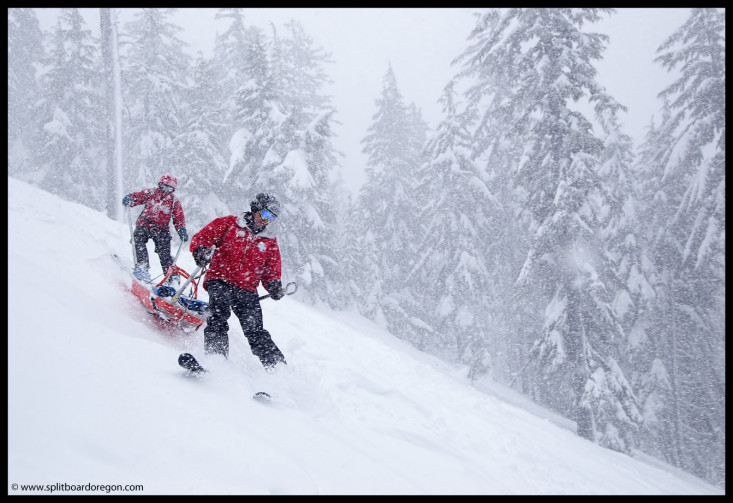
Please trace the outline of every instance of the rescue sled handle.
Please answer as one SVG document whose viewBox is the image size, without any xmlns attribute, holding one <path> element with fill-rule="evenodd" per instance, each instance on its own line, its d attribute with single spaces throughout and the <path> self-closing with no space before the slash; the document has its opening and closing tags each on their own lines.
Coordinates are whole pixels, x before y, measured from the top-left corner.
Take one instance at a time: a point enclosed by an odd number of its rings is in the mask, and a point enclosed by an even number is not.
<svg viewBox="0 0 733 503">
<path fill-rule="evenodd" d="M 172 298 L 173 303 L 178 302 L 180 296 L 193 279 L 193 278 L 197 276 L 202 269 L 208 265 L 208 263 L 197 267 L 191 275 L 187 279 L 178 289 L 175 293 Z M 210 261 L 216 249 L 216 245 L 213 245 L 210 250 L 209 254 L 207 258 Z"/>
<path fill-rule="evenodd" d="M 291 295 L 295 293 L 297 291 L 298 287 L 296 282 L 290 282 L 285 286 L 284 291 L 285 295 Z M 271 296 L 272 295 L 268 294 L 259 297 L 258 300 L 262 300 L 271 297 Z M 289 291 L 289 288 L 292 284 L 293 288 L 293 289 Z"/>
<path fill-rule="evenodd" d="M 181 240 L 179 245 L 178 250 L 174 259 L 171 265 L 175 265 L 176 264 L 182 249 L 184 242 L 185 241 Z"/>
</svg>

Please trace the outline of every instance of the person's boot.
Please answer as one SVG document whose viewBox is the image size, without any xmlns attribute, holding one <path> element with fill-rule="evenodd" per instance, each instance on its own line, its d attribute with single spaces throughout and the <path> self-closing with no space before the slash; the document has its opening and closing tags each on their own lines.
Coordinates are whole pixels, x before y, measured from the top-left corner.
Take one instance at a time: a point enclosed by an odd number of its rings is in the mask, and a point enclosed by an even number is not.
<svg viewBox="0 0 733 503">
<path fill-rule="evenodd" d="M 218 354 L 228 357 L 229 342 L 228 335 L 208 334 L 204 331 L 204 350 L 207 355 Z"/>
<path fill-rule="evenodd" d="M 134 277 L 143 282 L 149 283 L 151 280 L 149 273 L 149 267 L 143 265 L 139 265 L 133 272 Z"/>
<path fill-rule="evenodd" d="M 273 374 L 278 370 L 276 369 L 281 369 L 287 366 L 284 356 L 278 355 L 278 356 L 261 361 L 265 370 L 269 374 Z"/>
</svg>

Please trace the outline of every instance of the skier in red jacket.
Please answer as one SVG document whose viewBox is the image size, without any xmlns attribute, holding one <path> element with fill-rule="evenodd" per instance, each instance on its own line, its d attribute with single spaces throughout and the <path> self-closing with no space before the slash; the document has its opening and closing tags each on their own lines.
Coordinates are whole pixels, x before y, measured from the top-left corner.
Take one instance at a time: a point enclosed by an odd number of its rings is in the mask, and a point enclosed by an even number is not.
<svg viewBox="0 0 733 503">
<path fill-rule="evenodd" d="M 133 275 L 142 281 L 150 282 L 147 241 L 152 239 L 155 245 L 155 251 L 158 255 L 164 275 L 173 262 L 171 254 L 171 237 L 169 226 L 172 217 L 173 223 L 182 241 L 189 241 L 185 225 L 185 219 L 181 203 L 173 194 L 177 186 L 177 180 L 172 174 L 166 174 L 161 177 L 157 189 L 151 188 L 128 194 L 123 198 L 122 205 L 130 207 L 145 204 L 144 208 L 136 222 L 136 227 L 133 233 L 137 262 Z"/>
<path fill-rule="evenodd" d="M 279 201 L 271 195 L 260 192 L 250 204 L 250 211 L 237 216 L 232 215 L 216 218 L 192 237 L 190 247 L 197 265 L 202 266 L 212 262 L 203 285 L 209 296 L 209 306 L 210 312 L 204 332 L 204 349 L 207 354 L 221 354 L 228 357 L 229 343 L 227 321 L 233 311 L 237 317 L 254 355 L 258 357 L 266 370 L 272 371 L 278 363 L 286 364 L 284 356 L 263 325 L 263 317 L 257 291 L 258 285 L 262 284 L 274 300 L 280 300 L 284 295 L 281 280 L 281 259 L 277 240 L 267 227 L 280 213 Z M 209 257 L 211 248 L 216 246 L 213 256 Z"/>
</svg>

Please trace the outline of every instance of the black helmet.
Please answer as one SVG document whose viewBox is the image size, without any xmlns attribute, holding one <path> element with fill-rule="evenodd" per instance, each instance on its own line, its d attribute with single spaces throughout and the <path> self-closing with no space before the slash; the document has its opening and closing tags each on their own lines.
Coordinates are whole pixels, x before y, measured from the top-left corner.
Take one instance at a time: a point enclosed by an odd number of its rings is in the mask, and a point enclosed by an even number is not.
<svg viewBox="0 0 733 503">
<path fill-rule="evenodd" d="M 260 193 L 255 196 L 254 200 L 250 203 L 251 212 L 256 213 L 266 208 L 276 216 L 280 214 L 280 204 L 278 200 L 273 196 L 269 194 L 264 193 Z"/>
</svg>

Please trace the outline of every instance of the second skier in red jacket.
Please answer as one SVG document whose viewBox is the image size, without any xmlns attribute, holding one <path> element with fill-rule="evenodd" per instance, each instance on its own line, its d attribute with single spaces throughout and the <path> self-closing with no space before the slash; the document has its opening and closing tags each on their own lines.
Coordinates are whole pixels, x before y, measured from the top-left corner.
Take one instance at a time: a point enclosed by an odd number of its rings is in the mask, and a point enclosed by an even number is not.
<svg viewBox="0 0 733 503">
<path fill-rule="evenodd" d="M 133 273 L 135 277 L 143 281 L 150 282 L 149 267 L 149 258 L 146 244 L 148 240 L 152 239 L 155 245 L 155 251 L 158 255 L 164 275 L 173 262 L 171 254 L 171 235 L 169 229 L 171 219 L 182 241 L 189 241 L 185 225 L 185 219 L 181 203 L 174 194 L 177 186 L 177 180 L 172 174 L 166 174 L 161 177 L 157 188 L 151 188 L 129 194 L 124 197 L 122 202 L 124 206 L 132 207 L 142 204 L 146 205 L 136 222 L 136 227 L 133 234 L 137 261 L 136 268 Z"/>
</svg>

